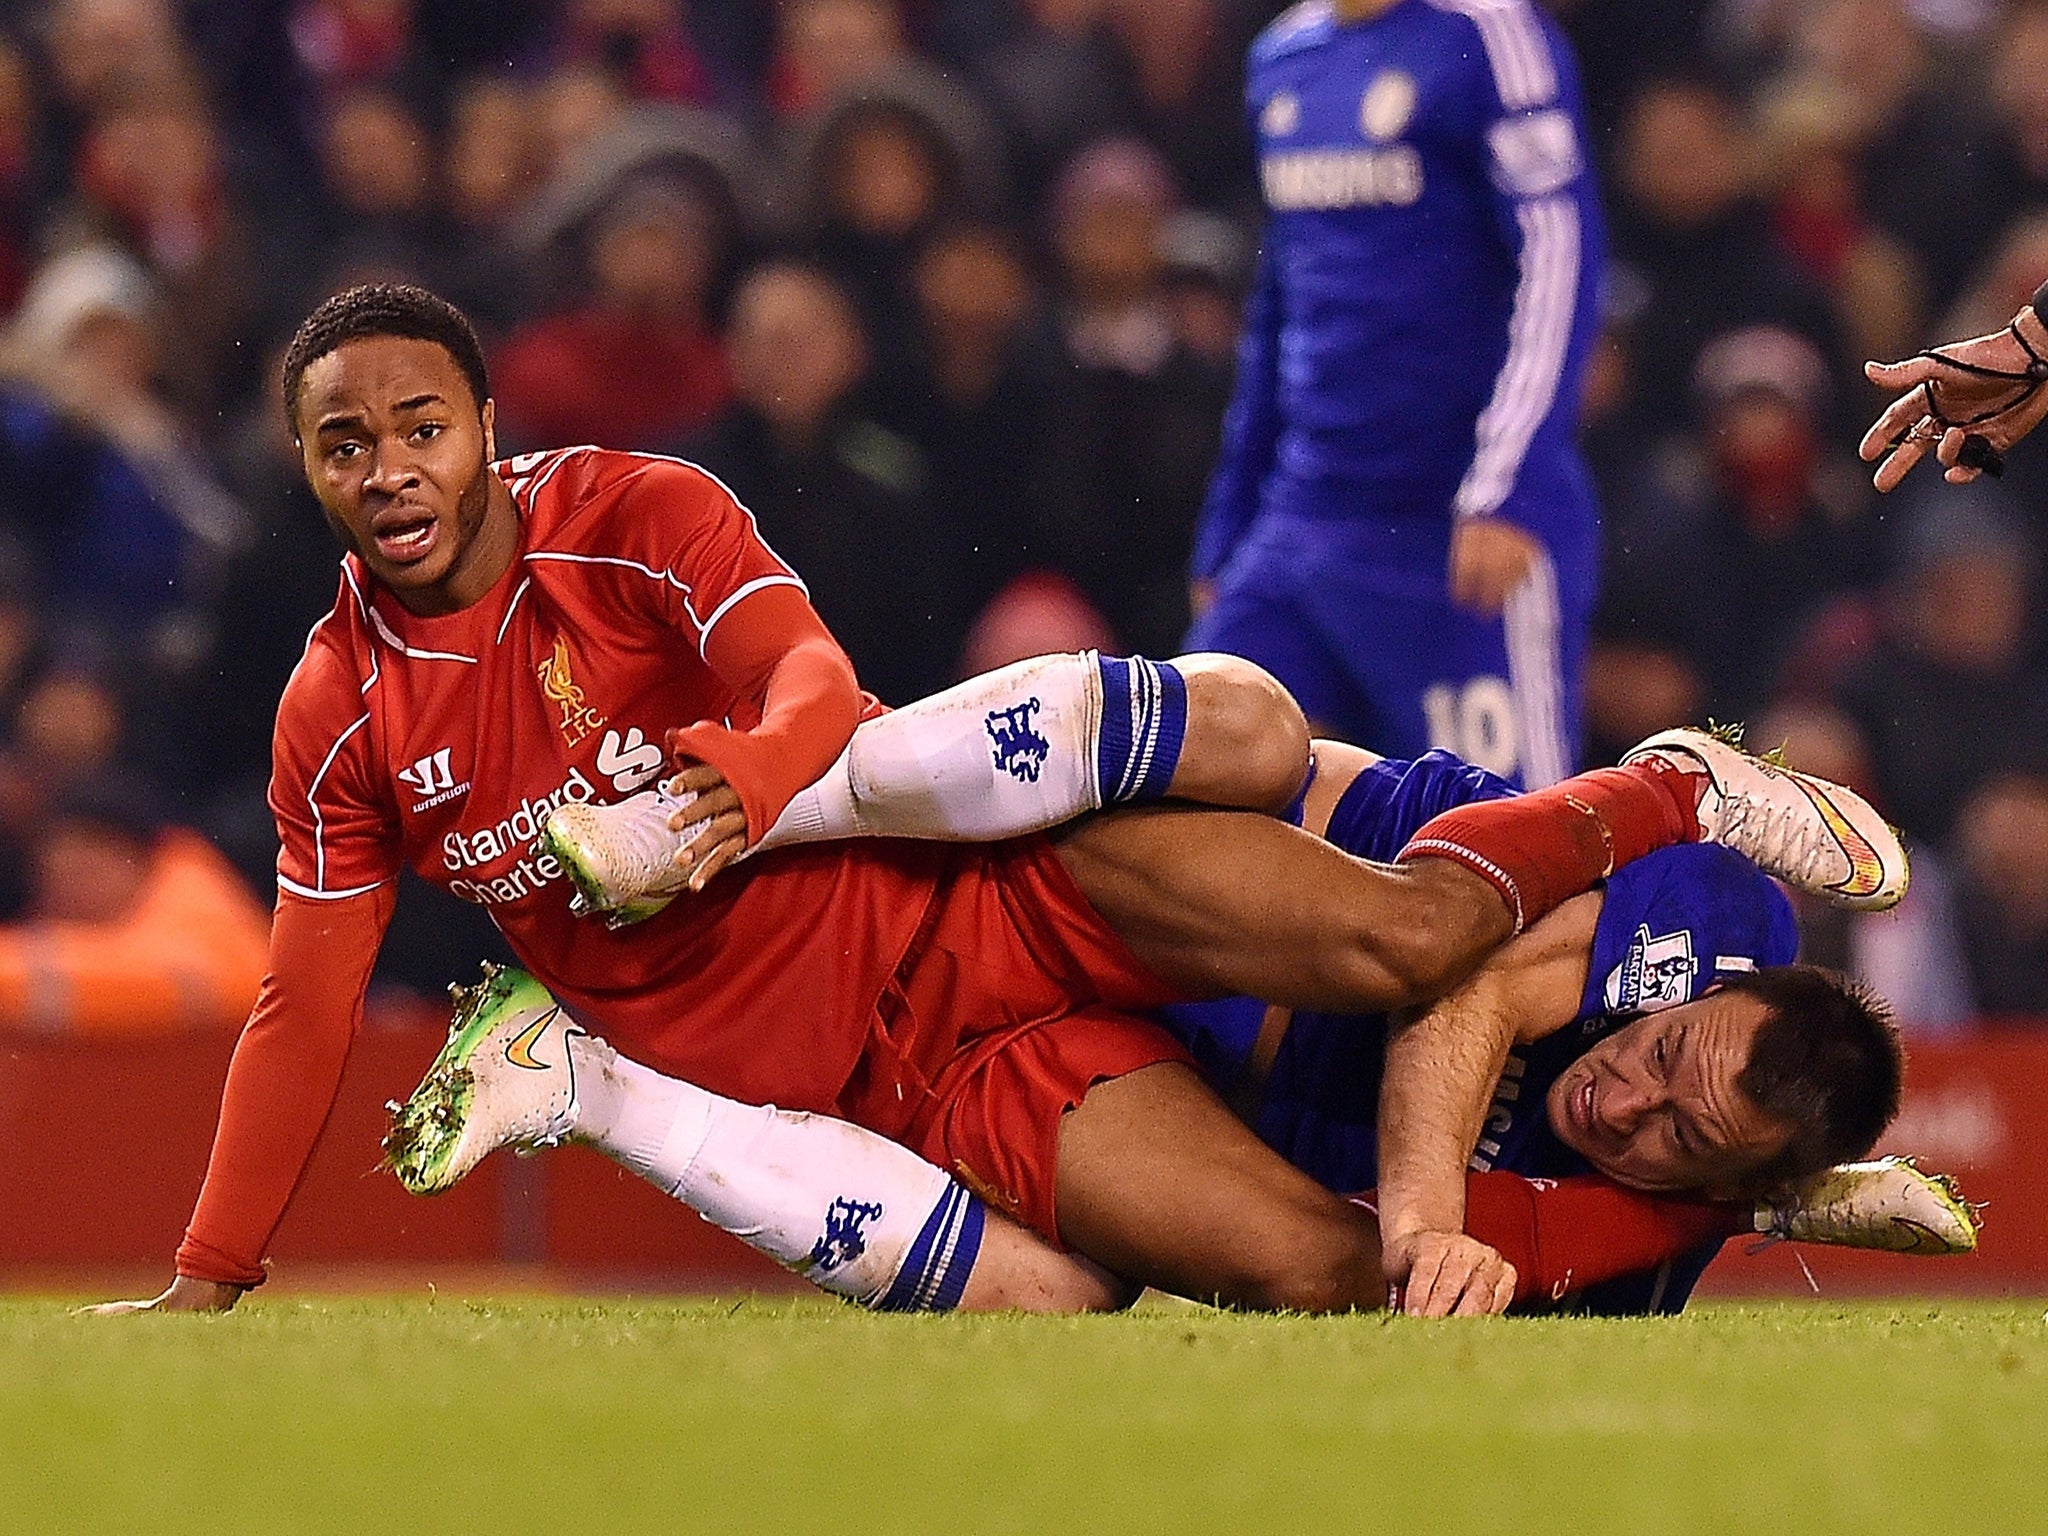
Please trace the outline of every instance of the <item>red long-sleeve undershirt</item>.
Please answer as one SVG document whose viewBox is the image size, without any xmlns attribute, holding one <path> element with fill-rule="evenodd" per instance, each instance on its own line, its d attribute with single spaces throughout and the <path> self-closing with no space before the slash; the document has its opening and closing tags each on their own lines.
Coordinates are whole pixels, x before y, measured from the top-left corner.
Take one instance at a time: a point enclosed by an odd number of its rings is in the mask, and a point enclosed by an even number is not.
<svg viewBox="0 0 2048 1536">
<path fill-rule="evenodd" d="M 1501 1253 L 1517 1270 L 1515 1301 L 1558 1301 L 1591 1285 L 1654 1268 L 1707 1242 L 1749 1231 L 1746 1211 L 1739 1207 L 1643 1194 L 1598 1177 L 1531 1180 L 1509 1172 L 1467 1174 L 1466 1232 Z"/>
<path fill-rule="evenodd" d="M 395 902 L 394 884 L 329 903 L 282 895 L 273 917 L 268 972 L 231 1060 L 208 1172 L 176 1261 L 179 1275 L 251 1287 L 264 1279 L 262 1260 L 330 1112 L 357 1029 L 371 969 Z"/>
</svg>

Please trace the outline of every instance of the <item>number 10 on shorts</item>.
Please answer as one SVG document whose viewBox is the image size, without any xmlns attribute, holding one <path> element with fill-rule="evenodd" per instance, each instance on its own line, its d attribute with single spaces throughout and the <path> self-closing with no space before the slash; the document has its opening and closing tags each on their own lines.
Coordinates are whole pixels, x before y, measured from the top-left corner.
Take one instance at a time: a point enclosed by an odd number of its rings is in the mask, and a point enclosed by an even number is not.
<svg viewBox="0 0 2048 1536">
<path fill-rule="evenodd" d="M 1512 692 L 1505 679 L 1487 674 L 1458 683 L 1436 683 L 1424 690 L 1421 699 L 1431 747 L 1446 750 L 1502 777 L 1513 777 L 1519 765 L 1519 734 Z"/>
</svg>

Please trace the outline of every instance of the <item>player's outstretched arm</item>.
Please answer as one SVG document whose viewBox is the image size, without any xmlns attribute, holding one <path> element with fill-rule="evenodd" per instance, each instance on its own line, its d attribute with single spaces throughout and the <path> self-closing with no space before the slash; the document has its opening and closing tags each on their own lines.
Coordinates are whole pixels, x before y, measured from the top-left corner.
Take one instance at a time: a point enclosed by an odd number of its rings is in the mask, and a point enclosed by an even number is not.
<svg viewBox="0 0 2048 1536">
<path fill-rule="evenodd" d="M 1858 450 L 1863 460 L 1878 464 L 1872 480 L 1880 492 L 1893 490 L 1933 447 L 1948 482 L 1960 485 L 2003 470 L 2003 455 L 2048 415 L 2048 327 L 2042 316 L 2048 283 L 2002 330 L 1936 347 L 1899 363 L 1866 362 L 1866 377 L 1897 396 L 1865 433 Z"/>
<path fill-rule="evenodd" d="M 213 1150 L 194 1214 L 176 1258 L 176 1279 L 152 1301 L 111 1303 L 100 1312 L 224 1310 L 265 1278 L 262 1257 L 294 1191 L 332 1106 L 358 1023 L 370 972 L 394 903 L 394 887 L 386 884 L 368 893 L 332 902 L 281 898 L 273 922 L 269 973 L 230 1063 Z"/>
<path fill-rule="evenodd" d="M 1491 1249 L 1464 1235 L 1467 1191 L 1466 1171 L 1507 1053 L 1514 1044 L 1548 1034 L 1571 1019 L 1581 998 L 1602 897 L 1590 892 L 1565 904 L 1501 950 L 1465 983 L 1420 1013 L 1397 1022 L 1389 1037 L 1379 1116 L 1379 1207 L 1385 1274 L 1411 1315 L 1437 1316 L 1500 1312 L 1515 1296 L 1516 1273 Z"/>
</svg>

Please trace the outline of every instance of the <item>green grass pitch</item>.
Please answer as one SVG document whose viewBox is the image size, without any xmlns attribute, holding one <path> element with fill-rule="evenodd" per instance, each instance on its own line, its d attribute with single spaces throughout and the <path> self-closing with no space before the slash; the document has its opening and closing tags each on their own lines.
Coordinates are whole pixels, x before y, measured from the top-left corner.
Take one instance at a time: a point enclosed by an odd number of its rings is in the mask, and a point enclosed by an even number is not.
<svg viewBox="0 0 2048 1536">
<path fill-rule="evenodd" d="M 2048 1331 L 2040 1303 L 1715 1306 L 1663 1321 L 1520 1320 L 1438 1325 L 1380 1318 L 1254 1318 L 1164 1304 L 1118 1318 L 878 1318 L 820 1300 L 469 1300 L 259 1297 L 231 1318 L 78 1319 L 56 1301 L 0 1302 L 0 1528 L 10 1532 L 402 1533 L 1047 1532 L 1623 1533 L 2048 1531 Z"/>
</svg>

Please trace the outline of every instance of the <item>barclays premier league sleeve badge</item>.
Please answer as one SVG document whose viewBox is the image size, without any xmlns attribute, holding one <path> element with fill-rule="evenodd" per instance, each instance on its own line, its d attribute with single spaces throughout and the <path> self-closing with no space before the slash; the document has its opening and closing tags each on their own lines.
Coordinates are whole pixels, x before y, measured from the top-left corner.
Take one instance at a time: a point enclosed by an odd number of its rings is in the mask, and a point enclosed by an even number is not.
<svg viewBox="0 0 2048 1536">
<path fill-rule="evenodd" d="M 1638 926 L 1622 959 L 1607 976 L 1603 994 L 1608 1013 L 1630 1013 L 1656 1011 L 1690 1001 L 1693 995 L 1699 968 L 1690 928 L 1654 936 L 1647 923 Z"/>
</svg>

